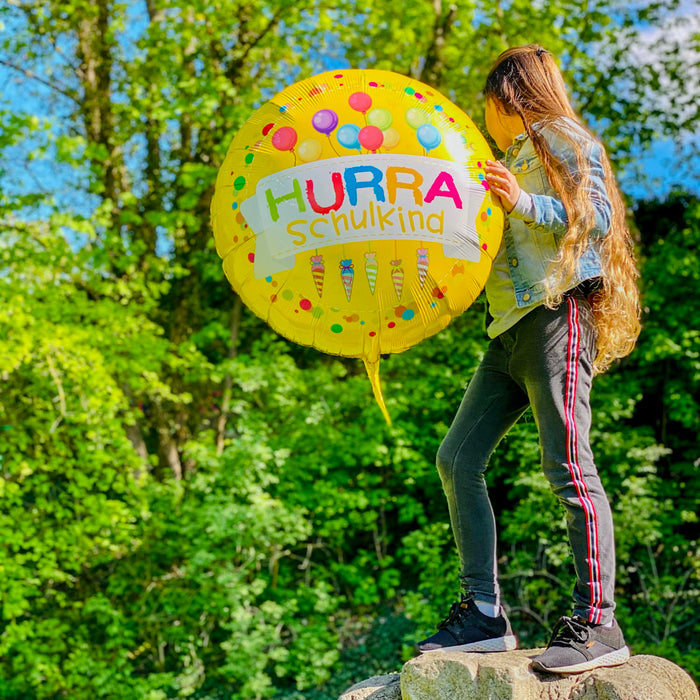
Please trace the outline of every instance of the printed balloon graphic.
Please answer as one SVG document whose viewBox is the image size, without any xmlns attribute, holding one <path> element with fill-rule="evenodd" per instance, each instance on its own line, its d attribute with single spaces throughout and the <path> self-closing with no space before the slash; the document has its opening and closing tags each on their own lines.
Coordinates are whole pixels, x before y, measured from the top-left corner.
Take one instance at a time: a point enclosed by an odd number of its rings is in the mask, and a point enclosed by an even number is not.
<svg viewBox="0 0 700 700">
<path fill-rule="evenodd" d="M 226 276 L 246 305 L 286 338 L 331 354 L 363 359 L 380 409 L 389 422 L 379 380 L 380 355 L 401 352 L 445 328 L 452 319 L 466 310 L 483 289 L 503 234 L 503 212 L 489 193 L 484 161 L 493 157 L 487 143 L 468 116 L 437 91 L 424 84 L 392 72 L 373 70 L 343 70 L 324 73 L 287 87 L 250 117 L 233 139 L 217 179 L 212 206 L 214 237 Z"/>
</svg>

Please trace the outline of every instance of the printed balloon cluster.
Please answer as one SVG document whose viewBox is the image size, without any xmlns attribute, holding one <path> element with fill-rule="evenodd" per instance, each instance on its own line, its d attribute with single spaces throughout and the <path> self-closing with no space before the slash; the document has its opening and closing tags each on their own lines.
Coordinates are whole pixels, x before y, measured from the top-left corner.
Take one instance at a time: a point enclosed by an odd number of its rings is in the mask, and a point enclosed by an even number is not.
<svg viewBox="0 0 700 700">
<path fill-rule="evenodd" d="M 327 137 L 332 147 L 331 136 L 334 132 L 338 144 L 349 150 L 376 152 L 381 148 L 389 151 L 397 147 L 400 141 L 400 134 L 392 125 L 395 118 L 389 110 L 381 107 L 372 108 L 372 97 L 365 92 L 355 92 L 348 97 L 348 103 L 351 108 L 365 117 L 366 125 L 361 127 L 353 123 L 339 125 L 339 116 L 334 110 L 326 108 L 316 111 L 312 118 L 312 125 L 317 132 Z M 272 144 L 277 150 L 294 152 L 303 162 L 311 162 L 317 160 L 322 154 L 322 144 L 317 138 L 307 138 L 297 144 L 298 136 L 296 130 L 289 126 L 283 126 L 272 135 Z M 431 122 L 431 115 L 426 111 L 418 107 L 410 107 L 404 114 L 405 121 L 415 132 L 417 140 L 427 153 L 439 146 L 442 141 L 441 133 Z"/>
</svg>

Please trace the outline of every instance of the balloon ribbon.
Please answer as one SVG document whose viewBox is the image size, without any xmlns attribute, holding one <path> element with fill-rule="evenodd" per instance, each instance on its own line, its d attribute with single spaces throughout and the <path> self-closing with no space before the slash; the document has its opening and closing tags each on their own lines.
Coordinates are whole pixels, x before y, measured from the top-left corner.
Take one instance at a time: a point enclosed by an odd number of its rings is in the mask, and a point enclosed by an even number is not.
<svg viewBox="0 0 700 700">
<path fill-rule="evenodd" d="M 379 374 L 379 359 L 373 362 L 371 362 L 365 358 L 363 358 L 366 370 L 371 383 L 374 395 L 378 405 L 388 425 L 391 425 L 391 419 L 387 410 L 382 392 Z"/>
</svg>

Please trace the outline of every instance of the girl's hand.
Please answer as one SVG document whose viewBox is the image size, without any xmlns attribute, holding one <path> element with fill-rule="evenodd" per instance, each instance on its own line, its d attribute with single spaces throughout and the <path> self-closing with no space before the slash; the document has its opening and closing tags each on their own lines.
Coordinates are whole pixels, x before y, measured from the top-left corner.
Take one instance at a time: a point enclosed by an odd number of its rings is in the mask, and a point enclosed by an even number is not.
<svg viewBox="0 0 700 700">
<path fill-rule="evenodd" d="M 486 160 L 486 179 L 491 189 L 498 198 L 505 211 L 510 213 L 513 209 L 518 200 L 520 193 L 520 188 L 515 177 L 502 163 L 494 161 Z"/>
</svg>

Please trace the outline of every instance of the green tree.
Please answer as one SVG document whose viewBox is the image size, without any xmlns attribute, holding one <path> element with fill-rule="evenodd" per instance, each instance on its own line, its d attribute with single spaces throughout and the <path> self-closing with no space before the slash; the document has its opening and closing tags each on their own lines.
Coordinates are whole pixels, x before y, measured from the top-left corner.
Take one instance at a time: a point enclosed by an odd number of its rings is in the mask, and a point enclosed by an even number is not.
<svg viewBox="0 0 700 700">
<path fill-rule="evenodd" d="M 608 138 L 618 159 L 656 133 L 692 133 L 695 122 L 672 120 L 661 99 L 650 115 L 648 97 L 667 92 L 685 100 L 675 47 L 657 67 L 634 67 L 627 59 L 637 21 L 658 24 L 673 2 L 630 11 L 608 1 L 590 11 L 568 2 L 455 6 L 422 0 L 405 3 L 400 18 L 391 3 L 231 2 L 149 0 L 102 3 L 19 0 L 1 6 L 0 62 L 8 83 L 0 109 L 0 257 L 0 458 L 2 469 L 0 584 L 0 695 L 6 697 L 235 698 L 333 696 L 336 686 L 319 687 L 332 671 L 341 682 L 359 680 L 371 658 L 374 673 L 401 662 L 400 642 L 431 628 L 456 590 L 454 551 L 433 456 L 484 348 L 480 303 L 435 338 L 384 362 L 383 375 L 394 427 L 384 426 L 360 365 L 287 343 L 244 309 L 224 281 L 209 227 L 209 205 L 217 171 L 232 136 L 253 110 L 283 85 L 337 63 L 384 68 L 413 75 L 438 87 L 478 119 L 479 91 L 491 60 L 508 44 L 536 40 L 560 55 L 580 106 Z M 668 212 L 668 227 L 643 238 L 649 318 L 637 355 L 598 383 L 597 448 L 605 475 L 617 495 L 626 620 L 645 645 L 692 664 L 696 621 L 684 613 L 698 595 L 691 582 L 697 563 L 693 494 L 697 492 L 692 437 L 697 431 L 697 336 L 688 330 L 697 260 L 677 253 L 697 238 L 697 205 L 682 199 Z M 558 535 L 560 515 L 538 472 L 535 427 L 527 420 L 518 425 L 493 462 L 507 591 L 525 641 L 538 640 L 568 597 L 568 560 Z M 634 624 L 643 605 L 655 610 L 653 631 Z"/>
</svg>

